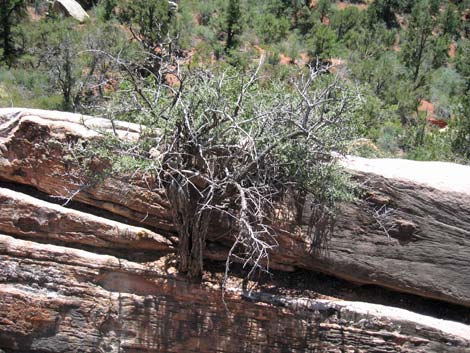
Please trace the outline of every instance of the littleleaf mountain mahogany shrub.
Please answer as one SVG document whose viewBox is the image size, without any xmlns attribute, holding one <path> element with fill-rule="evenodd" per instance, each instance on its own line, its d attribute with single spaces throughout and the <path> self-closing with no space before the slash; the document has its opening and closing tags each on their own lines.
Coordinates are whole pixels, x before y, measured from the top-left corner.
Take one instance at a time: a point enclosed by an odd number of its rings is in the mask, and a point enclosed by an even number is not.
<svg viewBox="0 0 470 353">
<path fill-rule="evenodd" d="M 308 232 L 313 247 L 321 247 L 332 231 L 336 203 L 352 197 L 352 184 L 336 163 L 336 155 L 343 153 L 356 132 L 356 115 L 361 105 L 355 88 L 333 75 L 324 67 L 307 67 L 293 74 L 289 82 L 262 77 L 260 65 L 256 70 L 244 72 L 228 67 L 218 70 L 182 70 L 178 75 L 178 84 L 175 88 L 164 84 L 151 86 L 146 78 L 136 94 L 121 98 L 121 109 L 128 112 L 139 100 L 143 107 L 151 100 L 153 109 L 132 114 L 132 120 L 145 126 L 142 136 L 136 143 L 130 144 L 107 138 L 106 149 L 90 145 L 94 150 L 102 151 L 101 156 L 110 162 L 110 168 L 123 174 L 150 173 L 156 182 L 152 187 L 164 190 L 168 198 L 179 240 L 178 250 L 179 268 L 193 280 L 202 276 L 204 252 L 208 233 L 214 219 L 224 219 L 232 241 L 226 264 L 226 277 L 233 262 L 242 263 L 250 277 L 257 270 L 266 270 L 270 251 L 277 246 L 276 229 L 279 225 L 275 213 L 286 193 L 292 193 L 299 202 L 308 202 L 312 211 Z"/>
</svg>

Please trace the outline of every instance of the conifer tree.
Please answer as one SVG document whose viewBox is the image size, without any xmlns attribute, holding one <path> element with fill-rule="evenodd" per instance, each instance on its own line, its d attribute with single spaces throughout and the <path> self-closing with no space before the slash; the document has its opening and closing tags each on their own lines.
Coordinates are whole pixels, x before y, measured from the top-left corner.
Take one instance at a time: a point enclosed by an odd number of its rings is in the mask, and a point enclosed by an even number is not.
<svg viewBox="0 0 470 353">
<path fill-rule="evenodd" d="M 11 65 L 11 64 L 16 52 L 14 42 L 14 28 L 26 14 L 25 9 L 25 2 L 22 0 L 0 0 L 0 38 L 1 60 L 7 63 L 7 65 Z"/>
<path fill-rule="evenodd" d="M 226 15 L 227 36 L 226 43 L 226 50 L 230 50 L 236 46 L 236 36 L 240 34 L 242 29 L 241 22 L 241 17 L 240 0 L 229 0 Z"/>
</svg>

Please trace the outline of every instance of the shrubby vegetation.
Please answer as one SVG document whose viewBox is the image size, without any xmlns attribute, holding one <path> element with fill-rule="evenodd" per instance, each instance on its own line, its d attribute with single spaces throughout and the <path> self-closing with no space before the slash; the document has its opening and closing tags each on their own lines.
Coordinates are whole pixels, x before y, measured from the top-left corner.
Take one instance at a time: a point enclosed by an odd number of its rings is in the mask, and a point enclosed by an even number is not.
<svg viewBox="0 0 470 353">
<path fill-rule="evenodd" d="M 137 71 L 132 74 L 139 87 L 135 95 L 121 105 L 134 106 L 137 99 L 144 109 L 131 115 L 146 126 L 146 131 L 136 145 L 125 146 L 117 140 L 112 155 L 119 155 L 117 165 L 133 157 L 140 168 L 149 172 L 156 178 L 156 185 L 166 191 L 179 235 L 180 270 L 197 279 L 202 273 L 204 248 L 211 220 L 219 218 L 229 221 L 226 232 L 233 235 L 233 243 L 227 259 L 227 272 L 232 262 L 241 262 L 254 270 L 266 267 L 269 251 L 276 246 L 275 225 L 276 206 L 288 190 L 302 200 L 309 193 L 313 195 L 310 233 L 313 246 L 319 247 L 331 230 L 335 203 L 351 196 L 348 183 L 336 166 L 333 152 L 344 153 L 348 141 L 355 133 L 355 114 L 360 104 L 356 99 L 357 89 L 325 73 L 325 68 L 313 68 L 292 74 L 290 82 L 260 76 L 259 68 L 242 74 L 235 68 L 222 68 L 183 70 L 178 72 L 179 87 L 175 89 L 159 81 L 160 72 L 149 76 L 157 85 L 147 85 Z"/>
<path fill-rule="evenodd" d="M 62 109 L 74 111 L 99 112 L 119 101 L 120 88 L 132 89 L 133 83 L 122 79 L 130 62 L 135 62 L 150 73 L 158 73 L 165 61 L 171 58 L 173 67 L 184 65 L 220 68 L 227 65 L 246 72 L 262 53 L 266 58 L 262 74 L 288 80 L 293 67 L 311 64 L 343 63 L 336 71 L 342 79 L 360 86 L 361 97 L 366 107 L 357 122 L 361 135 L 377 146 L 377 156 L 404 156 L 422 159 L 430 158 L 465 162 L 469 145 L 466 138 L 467 118 L 464 113 L 470 88 L 470 6 L 468 1 L 420 0 L 369 0 L 347 3 L 325 0 L 314 2 L 299 0 L 266 0 L 254 2 L 243 0 L 219 0 L 215 1 L 183 0 L 176 2 L 158 0 L 148 1 L 102 0 L 87 9 L 91 16 L 88 23 L 79 24 L 53 11 L 45 2 L 17 0 L 6 0 L 0 3 L 0 54 L 2 65 L 0 69 L 0 104 Z M 433 111 L 427 111 L 427 116 L 441 121 L 439 126 L 427 122 L 422 101 L 431 102 Z M 447 123 L 447 131 L 438 131 Z"/>
<path fill-rule="evenodd" d="M 470 7 L 469 1 L 419 0 L 368 0 L 352 2 L 287 0 L 150 1 L 102 0 L 87 8 L 91 19 L 79 24 L 38 1 L 2 0 L 0 6 L 0 106 L 25 106 L 83 112 L 137 122 L 149 127 L 138 146 L 109 145 L 109 149 L 119 149 L 121 158 L 103 156 L 132 169 L 151 170 L 168 193 L 179 222 L 181 269 L 196 278 L 200 273 L 208 217 L 214 212 L 230 214 L 237 229 L 229 262 L 235 260 L 259 266 L 275 240 L 269 233 L 270 208 L 288 187 L 314 194 L 321 210 L 315 223 L 324 222 L 322 229 L 327 229 L 329 207 L 347 195 L 331 161 L 331 152 L 350 152 L 372 157 L 396 156 L 424 160 L 444 160 L 468 163 L 470 156 Z M 185 218 L 196 218 L 188 223 Z"/>
</svg>

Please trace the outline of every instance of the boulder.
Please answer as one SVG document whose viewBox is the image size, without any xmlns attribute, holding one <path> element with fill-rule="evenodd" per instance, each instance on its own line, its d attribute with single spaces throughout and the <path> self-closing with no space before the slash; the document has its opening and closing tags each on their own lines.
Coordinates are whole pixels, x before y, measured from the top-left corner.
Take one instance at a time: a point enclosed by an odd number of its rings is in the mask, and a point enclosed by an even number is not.
<svg viewBox="0 0 470 353">
<path fill-rule="evenodd" d="M 67 16 L 73 17 L 75 19 L 80 22 L 83 22 L 90 17 L 88 15 L 83 8 L 77 1 L 73 0 L 55 0 L 53 4 L 53 9 Z"/>
</svg>

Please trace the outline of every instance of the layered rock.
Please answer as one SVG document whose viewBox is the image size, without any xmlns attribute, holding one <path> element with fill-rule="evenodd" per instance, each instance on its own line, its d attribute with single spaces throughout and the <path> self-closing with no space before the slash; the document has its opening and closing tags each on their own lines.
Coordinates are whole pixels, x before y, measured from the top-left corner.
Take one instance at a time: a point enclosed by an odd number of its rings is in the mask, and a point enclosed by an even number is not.
<svg viewBox="0 0 470 353">
<path fill-rule="evenodd" d="M 14 109 L 0 110 L 0 181 L 33 187 L 49 195 L 62 197 L 65 204 L 72 195 L 82 210 L 74 210 L 0 186 L 0 350 L 7 353 L 84 352 L 142 353 L 149 352 L 470 352 L 470 327 L 463 324 L 416 314 L 405 310 L 367 303 L 274 296 L 257 292 L 246 293 L 230 287 L 223 297 L 217 283 L 206 280 L 200 284 L 189 283 L 178 275 L 174 267 L 174 233 L 165 198 L 158 190 L 152 190 L 144 181 L 109 178 L 91 185 L 70 156 L 74 145 L 97 138 L 105 131 L 110 131 L 125 139 L 138 139 L 140 126 L 67 113 Z M 370 283 L 470 306 L 470 284 L 466 275 L 469 271 L 469 210 L 467 180 L 447 180 L 453 176 L 437 175 L 431 180 L 409 173 L 415 162 L 386 161 L 388 167 L 395 164 L 396 169 L 385 168 L 380 161 L 354 159 L 346 162 L 349 170 L 365 188 L 364 195 L 355 202 L 342 205 L 335 231 L 326 251 L 311 253 L 301 224 L 279 230 L 279 248 L 272 256 L 273 267 L 287 271 L 295 268 L 316 269 L 360 283 Z M 208 243 L 208 257 L 224 260 L 229 239 L 222 238 Z M 461 166 L 457 174 L 464 176 L 469 170 Z M 303 220 L 309 219 L 309 209 L 305 207 Z"/>
<path fill-rule="evenodd" d="M 470 352 L 470 328 L 465 325 L 426 317 L 398 309 L 362 303 L 283 298 L 253 293 L 246 298 L 237 292 L 227 292 L 223 301 L 220 292 L 208 283 L 200 285 L 190 284 L 184 280 L 172 275 L 162 259 L 143 263 L 132 262 L 115 257 L 76 249 L 31 242 L 0 235 L 0 348 L 8 352 L 134 352 L 386 352 Z"/>
<path fill-rule="evenodd" d="M 348 169 L 362 185 L 364 192 L 362 198 L 353 203 L 342 205 L 334 234 L 323 257 L 318 258 L 322 263 L 303 264 L 307 267 L 314 267 L 343 278 L 362 283 L 377 284 L 390 288 L 459 304 L 470 306 L 470 277 L 466 275 L 470 270 L 470 183 L 470 167 L 453 165 L 448 163 L 422 162 L 399 160 L 367 160 L 356 158 L 348 161 L 346 165 Z"/>
<path fill-rule="evenodd" d="M 73 146 L 84 141 L 99 138 L 106 131 L 112 131 L 121 138 L 137 139 L 141 128 L 135 124 L 119 122 L 112 123 L 108 120 L 75 114 L 37 110 L 10 109 L 0 109 L 0 179 L 32 186 L 50 195 L 61 197 L 66 200 L 73 196 L 74 200 L 103 209 L 156 229 L 171 230 L 172 226 L 165 199 L 158 192 L 150 191 L 146 184 L 130 184 L 122 180 L 111 178 L 95 184 L 89 182 L 84 175 L 83 170 L 86 166 L 77 166 L 73 154 Z"/>
<path fill-rule="evenodd" d="M 279 249 L 272 254 L 271 267 L 287 270 L 298 268 L 318 270 L 359 283 L 373 284 L 463 305 L 470 306 L 470 245 L 470 189 L 462 180 L 470 180 L 470 167 L 457 167 L 459 178 L 438 174 L 443 170 L 449 170 L 449 165 L 418 162 L 369 160 L 346 160 L 346 166 L 364 188 L 364 193 L 356 202 L 342 205 L 338 215 L 334 234 L 328 243 L 327 251 L 320 253 L 310 253 L 308 240 L 298 227 L 279 232 Z M 102 182 L 84 187 L 79 171 L 69 162 L 70 145 L 81 139 L 98 138 L 103 129 L 111 130 L 123 138 L 136 139 L 140 131 L 140 126 L 65 113 L 11 109 L 0 111 L 0 179 L 32 186 L 48 194 L 67 197 L 73 194 L 77 201 L 101 208 L 168 236 L 173 230 L 167 203 L 162 193 L 148 188 L 144 182 L 108 178 Z M 208 245 L 208 254 L 211 258 L 224 260 L 227 250 L 228 239 L 221 239 Z M 423 167 L 428 167 L 429 178 L 415 172 Z M 309 218 L 305 209 L 304 222 Z"/>
<path fill-rule="evenodd" d="M 0 233 L 11 234 L 17 237 L 29 238 L 38 241 L 62 243 L 91 246 L 97 248 L 126 249 L 156 251 L 172 251 L 171 242 L 162 236 L 146 229 L 128 225 L 64 207 L 40 200 L 21 193 L 0 187 Z"/>
</svg>

